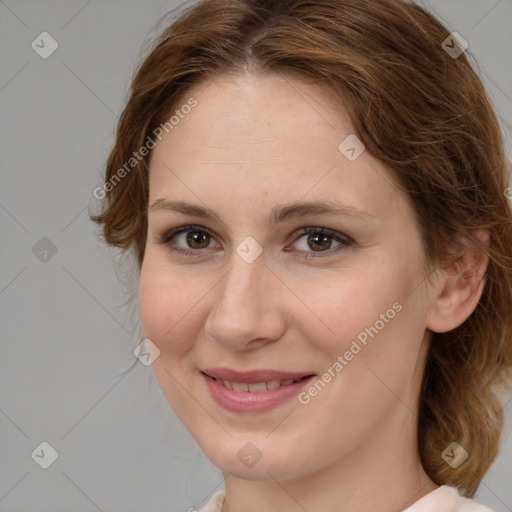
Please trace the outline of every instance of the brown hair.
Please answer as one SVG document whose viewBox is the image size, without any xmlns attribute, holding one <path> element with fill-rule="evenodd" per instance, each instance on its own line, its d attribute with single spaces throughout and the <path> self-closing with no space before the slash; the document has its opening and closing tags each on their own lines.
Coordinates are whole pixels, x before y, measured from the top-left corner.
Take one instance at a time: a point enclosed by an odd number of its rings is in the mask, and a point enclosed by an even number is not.
<svg viewBox="0 0 512 512">
<path fill-rule="evenodd" d="M 454 58 L 441 45 L 451 33 L 432 15 L 419 6 L 400 0 L 291 0 L 285 1 L 207 0 L 189 8 L 156 38 L 149 54 L 140 65 L 131 85 L 130 97 L 118 123 L 116 140 L 106 165 L 106 186 L 101 213 L 90 217 L 102 226 L 105 242 L 135 252 L 140 270 L 143 259 L 147 232 L 148 173 L 150 152 L 114 183 L 115 175 L 161 125 L 191 87 L 220 73 L 237 73 L 245 69 L 292 74 L 326 84 L 339 94 L 356 129 L 356 133 L 371 154 L 389 166 L 415 207 L 427 262 L 432 266 L 453 255 L 455 237 L 464 233 L 489 256 L 484 292 L 473 314 L 460 327 L 443 334 L 433 333 L 421 392 L 418 425 L 419 451 L 425 470 L 436 483 L 457 486 L 465 496 L 471 497 L 497 454 L 503 420 L 497 385 L 505 385 L 512 365 L 512 213 L 504 191 L 508 185 L 508 165 L 500 126 L 482 83 L 468 61 L 468 52 Z M 467 461 L 453 470 L 440 455 L 455 440 L 470 453 Z M 472 234 L 475 229 L 486 229 L 490 235 L 490 248 L 483 247 Z"/>
</svg>

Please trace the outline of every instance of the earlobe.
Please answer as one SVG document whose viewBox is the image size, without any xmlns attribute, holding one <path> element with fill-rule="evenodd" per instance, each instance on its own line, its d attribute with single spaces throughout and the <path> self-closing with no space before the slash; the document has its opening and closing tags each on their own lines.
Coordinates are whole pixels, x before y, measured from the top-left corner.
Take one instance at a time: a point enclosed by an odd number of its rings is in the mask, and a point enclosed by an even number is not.
<svg viewBox="0 0 512 512">
<path fill-rule="evenodd" d="M 482 247 L 489 247 L 489 233 L 484 231 L 479 231 L 474 233 L 480 243 L 476 244 L 465 240 L 464 247 L 461 254 L 454 259 L 448 266 L 441 270 L 436 291 L 427 320 L 427 328 L 433 332 L 441 333 L 450 331 L 461 325 L 474 311 L 482 295 L 485 285 L 485 274 L 488 264 L 488 258 Z"/>
</svg>

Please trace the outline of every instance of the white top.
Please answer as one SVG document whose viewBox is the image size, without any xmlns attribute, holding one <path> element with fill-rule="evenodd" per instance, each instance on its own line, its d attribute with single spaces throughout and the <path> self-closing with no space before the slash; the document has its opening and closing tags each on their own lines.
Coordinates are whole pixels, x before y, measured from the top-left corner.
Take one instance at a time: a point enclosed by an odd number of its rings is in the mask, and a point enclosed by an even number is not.
<svg viewBox="0 0 512 512">
<path fill-rule="evenodd" d="M 403 512 L 492 512 L 489 508 L 478 504 L 473 500 L 460 496 L 457 488 L 445 485 L 443 485 L 423 497 Z M 224 488 L 212 496 L 208 503 L 198 512 L 220 512 L 224 496 Z"/>
</svg>

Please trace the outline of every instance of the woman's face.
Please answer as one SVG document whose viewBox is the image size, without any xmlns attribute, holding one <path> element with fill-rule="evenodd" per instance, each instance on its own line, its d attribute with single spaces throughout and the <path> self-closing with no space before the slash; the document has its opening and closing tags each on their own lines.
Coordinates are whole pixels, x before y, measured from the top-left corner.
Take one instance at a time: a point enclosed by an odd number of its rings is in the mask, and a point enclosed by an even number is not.
<svg viewBox="0 0 512 512">
<path fill-rule="evenodd" d="M 428 340 L 426 329 L 430 298 L 425 278 L 419 232 L 411 204 L 397 191 L 385 166 L 358 145 L 349 117 L 328 90 L 271 74 L 233 78 L 222 76 L 192 89 L 179 110 L 171 128 L 156 145 L 151 159 L 147 246 L 140 276 L 140 310 L 145 336 L 161 350 L 152 367 L 167 401 L 213 463 L 221 469 L 247 479 L 280 480 L 303 476 L 355 457 L 376 460 L 416 437 L 416 405 Z M 183 231 L 166 237 L 172 229 L 184 226 Z"/>
</svg>

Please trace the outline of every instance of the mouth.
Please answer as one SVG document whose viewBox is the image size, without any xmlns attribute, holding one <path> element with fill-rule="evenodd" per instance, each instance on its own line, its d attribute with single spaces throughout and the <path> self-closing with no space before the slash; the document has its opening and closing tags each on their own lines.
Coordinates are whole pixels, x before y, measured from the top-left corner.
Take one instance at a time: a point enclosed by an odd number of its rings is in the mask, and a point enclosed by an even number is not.
<svg viewBox="0 0 512 512">
<path fill-rule="evenodd" d="M 200 371 L 212 396 L 217 403 L 228 410 L 236 412 L 265 412 L 287 401 L 298 393 L 309 382 L 317 375 L 309 372 L 283 372 L 271 370 L 256 370 L 245 372 L 241 372 L 225 368 L 214 368 Z"/>
<path fill-rule="evenodd" d="M 206 374 L 206 376 L 214 379 L 214 380 L 228 389 L 237 392 L 262 392 L 278 388 L 284 386 L 288 386 L 300 382 L 313 376 L 314 375 L 308 375 L 298 379 L 271 380 L 259 382 L 236 382 L 218 378 L 214 378 Z"/>
</svg>

